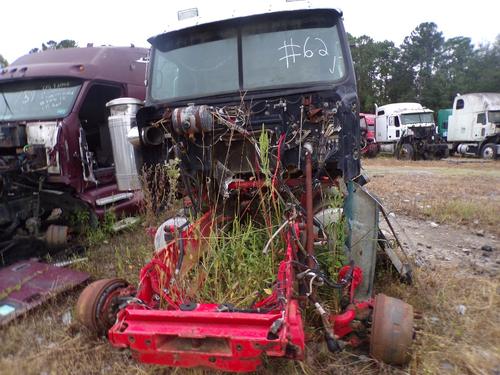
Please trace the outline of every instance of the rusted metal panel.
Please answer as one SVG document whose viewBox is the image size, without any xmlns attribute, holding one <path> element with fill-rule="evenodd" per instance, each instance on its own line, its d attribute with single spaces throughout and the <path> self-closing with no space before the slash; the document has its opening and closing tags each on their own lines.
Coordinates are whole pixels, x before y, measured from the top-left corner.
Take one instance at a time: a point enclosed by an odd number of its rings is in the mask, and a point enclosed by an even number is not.
<svg viewBox="0 0 500 375">
<path fill-rule="evenodd" d="M 61 268 L 34 260 L 29 260 L 16 263 L 0 270 L 0 326 L 5 324 L 41 304 L 50 298 L 62 292 L 72 288 L 86 281 L 90 276 L 86 273 L 65 268 Z"/>
</svg>

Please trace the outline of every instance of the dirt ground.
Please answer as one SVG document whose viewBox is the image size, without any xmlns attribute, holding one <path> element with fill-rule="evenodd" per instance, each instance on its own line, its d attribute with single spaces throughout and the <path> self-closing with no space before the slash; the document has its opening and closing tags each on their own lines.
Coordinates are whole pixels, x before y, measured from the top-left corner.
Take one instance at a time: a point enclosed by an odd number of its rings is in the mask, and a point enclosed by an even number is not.
<svg viewBox="0 0 500 375">
<path fill-rule="evenodd" d="M 346 351 L 336 355 L 329 354 L 322 343 L 309 343 L 308 359 L 303 363 L 273 360 L 259 374 L 452 374 L 500 374 L 500 289 L 499 285 L 500 223 L 500 162 L 480 163 L 475 161 L 401 162 L 390 159 L 363 160 L 364 169 L 372 177 L 367 189 L 378 195 L 403 229 L 398 230 L 408 252 L 415 261 L 415 283 L 411 285 L 400 284 L 391 272 L 379 274 L 378 290 L 400 298 L 414 305 L 425 316 L 418 323 L 418 332 L 410 365 L 404 368 L 386 366 L 367 357 L 366 353 Z M 175 370 L 139 364 L 132 359 L 129 352 L 112 348 L 105 340 L 92 337 L 75 322 L 73 308 L 81 288 L 53 299 L 43 307 L 0 329 L 0 374 L 32 374 L 43 375 L 58 374 L 194 374 L 211 373 L 203 370 Z M 95 277 L 123 277 L 135 281 L 141 266 L 150 254 L 143 228 L 107 240 L 89 253 L 89 263 L 83 267 Z"/>
<path fill-rule="evenodd" d="M 453 267 L 461 271 L 498 277 L 500 269 L 500 162 L 483 162 L 473 159 L 454 159 L 430 162 L 424 161 L 411 163 L 382 158 L 364 160 L 364 170 L 372 180 L 366 185 L 368 190 L 378 196 L 393 219 L 400 224 L 403 239 L 407 242 L 408 250 L 427 266 L 436 266 Z"/>
</svg>

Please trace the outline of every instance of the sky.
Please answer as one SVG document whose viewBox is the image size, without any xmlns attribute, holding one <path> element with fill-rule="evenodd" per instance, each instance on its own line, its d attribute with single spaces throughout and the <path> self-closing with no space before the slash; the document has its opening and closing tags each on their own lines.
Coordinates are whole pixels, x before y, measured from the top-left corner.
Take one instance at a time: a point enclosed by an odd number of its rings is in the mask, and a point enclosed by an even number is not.
<svg viewBox="0 0 500 375">
<path fill-rule="evenodd" d="M 126 46 L 131 45 L 148 47 L 147 38 L 160 33 L 177 18 L 177 11 L 193 7 L 199 7 L 199 14 L 223 7 L 234 7 L 240 2 L 246 6 L 255 2 L 268 0 L 215 0 L 209 1 L 184 0 L 178 1 L 142 0 L 82 0 L 78 1 L 44 0 L 25 0 L 19 3 L 12 1 L 3 2 L 0 8 L 0 54 L 10 62 L 27 53 L 34 47 L 40 47 L 42 43 L 51 40 L 74 39 L 81 48 L 92 42 L 94 46 L 105 45 Z M 362 1 L 348 0 L 332 0 L 331 5 L 343 11 L 346 31 L 355 36 L 368 35 L 377 41 L 390 40 L 399 45 L 421 22 L 435 22 L 446 38 L 458 36 L 470 37 L 475 44 L 493 42 L 500 33 L 500 1 L 484 0 L 476 0 L 472 3 L 444 0 L 421 0 L 417 1 L 391 0 Z"/>
</svg>

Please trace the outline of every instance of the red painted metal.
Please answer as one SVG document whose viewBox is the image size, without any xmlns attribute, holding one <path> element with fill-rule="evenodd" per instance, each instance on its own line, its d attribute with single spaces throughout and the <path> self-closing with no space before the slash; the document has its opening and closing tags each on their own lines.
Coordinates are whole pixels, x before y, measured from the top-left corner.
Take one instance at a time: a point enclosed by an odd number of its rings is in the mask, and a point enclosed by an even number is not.
<svg viewBox="0 0 500 375">
<path fill-rule="evenodd" d="M 355 319 L 359 319 L 360 312 L 364 314 L 369 313 L 369 309 L 371 309 L 373 305 L 372 300 L 349 305 L 346 309 L 344 313 L 337 315 L 332 315 L 330 319 L 333 326 L 335 335 L 337 338 L 341 338 L 353 332 L 353 328 L 351 324 Z"/>
<path fill-rule="evenodd" d="M 354 294 L 357 287 L 361 284 L 363 275 L 361 268 L 357 267 L 352 267 L 349 265 L 345 265 L 347 266 L 342 267 L 338 275 L 338 283 L 348 283 L 349 287 L 348 294 L 349 292 L 349 299 L 352 304 L 354 301 Z"/>
<path fill-rule="evenodd" d="M 216 215 L 214 211 L 207 211 L 198 222 L 184 230 L 177 240 L 171 241 L 141 270 L 137 298 L 119 311 L 116 322 L 107 333 L 110 341 L 115 347 L 130 348 L 139 361 L 176 367 L 206 367 L 224 371 L 242 372 L 255 371 L 262 363 L 263 356 L 274 357 L 283 357 L 300 360 L 304 358 L 305 336 L 296 288 L 294 263 L 297 259 L 297 240 L 292 231 L 299 234 L 304 222 L 291 221 L 289 229 L 285 232 L 286 246 L 284 258 L 278 266 L 276 284 L 271 295 L 257 302 L 247 311 L 231 311 L 209 302 L 192 303 L 175 281 L 186 274 L 198 260 L 213 227 L 232 219 Z M 372 301 L 354 302 L 354 291 L 362 280 L 361 268 L 348 265 L 339 271 L 338 282 L 342 284 L 351 302 L 342 314 L 329 316 L 335 339 L 349 335 L 347 343 L 356 347 L 364 341 L 356 336 L 356 321 L 367 318 L 373 306 Z M 185 261 L 177 272 L 179 252 L 179 238 L 184 241 Z"/>
<path fill-rule="evenodd" d="M 373 157 L 377 155 L 379 151 L 379 146 L 376 141 L 375 114 L 370 114 L 360 113 L 359 115 L 361 119 L 364 119 L 367 128 L 361 128 L 361 134 L 363 147 L 361 151 L 362 154 L 371 157 Z"/>
<path fill-rule="evenodd" d="M 306 184 L 305 188 L 306 192 L 306 200 L 305 204 L 306 210 L 306 251 L 308 255 L 307 263 L 310 268 L 314 268 L 315 264 L 312 257 L 314 254 L 314 234 L 313 221 L 314 217 L 313 212 L 313 207 L 312 164 L 312 157 L 310 152 L 306 152 L 306 161 L 305 172 Z"/>
<path fill-rule="evenodd" d="M 277 281 L 273 294 L 251 306 L 255 310 L 260 309 L 261 313 L 239 312 L 222 312 L 217 305 L 210 303 L 200 303 L 186 311 L 182 304 L 189 302 L 177 285 L 175 271 L 178 256 L 177 241 L 172 241 L 161 251 L 157 253 L 151 262 L 142 269 L 137 297 L 142 303 L 131 303 L 118 313 L 117 321 L 108 334 L 111 343 L 118 347 L 129 347 L 141 362 L 152 363 L 180 367 L 190 367 L 201 366 L 226 371 L 244 372 L 256 370 L 261 365 L 263 354 L 272 357 L 286 357 L 300 360 L 304 358 L 305 336 L 298 302 L 294 297 L 294 284 L 295 276 L 292 260 L 296 259 L 292 236 L 288 232 L 285 256 L 278 268 Z M 191 226 L 183 232 L 184 246 L 186 253 L 185 259 L 196 259 L 213 225 L 225 220 L 209 211 L 196 224 Z M 184 262 L 180 271 L 180 275 L 188 272 L 192 264 Z M 298 224 L 294 223 L 294 229 L 298 231 Z"/>
</svg>

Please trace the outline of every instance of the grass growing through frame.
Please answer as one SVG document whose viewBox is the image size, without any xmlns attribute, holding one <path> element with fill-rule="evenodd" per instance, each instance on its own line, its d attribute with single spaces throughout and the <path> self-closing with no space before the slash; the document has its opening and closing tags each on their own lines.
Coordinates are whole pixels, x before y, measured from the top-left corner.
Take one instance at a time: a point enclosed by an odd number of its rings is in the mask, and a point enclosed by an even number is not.
<svg viewBox="0 0 500 375">
<path fill-rule="evenodd" d="M 332 280 L 336 280 L 337 274 L 340 268 L 346 263 L 345 246 L 347 233 L 346 230 L 347 226 L 346 219 L 342 213 L 343 209 L 344 198 L 338 190 L 334 190 L 322 196 L 326 204 L 322 207 L 329 209 L 331 208 L 337 210 L 339 216 L 337 220 L 333 220 L 325 225 L 324 229 L 327 237 L 326 241 L 322 246 L 318 246 L 315 248 L 316 256 L 322 268 Z"/>
<path fill-rule="evenodd" d="M 266 293 L 269 294 L 277 273 L 278 264 L 282 254 L 276 254 L 272 252 L 263 255 L 262 251 L 269 238 L 267 228 L 260 227 L 250 220 L 241 223 L 236 217 L 233 221 L 222 227 L 215 228 L 210 235 L 208 249 L 205 253 L 198 268 L 195 272 L 202 273 L 204 281 L 198 290 L 197 299 L 201 301 L 220 303 L 231 303 L 238 307 L 248 307 Z M 283 249 L 283 245 L 276 247 Z M 281 245 L 283 241 L 279 241 Z"/>
<path fill-rule="evenodd" d="M 231 220 L 214 226 L 207 239 L 208 245 L 197 267 L 191 271 L 187 278 L 187 284 L 197 283 L 196 292 L 194 298 L 198 301 L 218 303 L 229 303 L 241 308 L 248 307 L 254 302 L 272 293 L 271 289 L 276 278 L 279 262 L 283 259 L 285 250 L 285 242 L 281 233 L 272 241 L 268 253 L 263 253 L 264 248 L 273 234 L 284 221 L 282 204 L 278 200 L 273 189 L 271 179 L 268 133 L 263 130 L 259 138 L 260 175 L 264 182 L 266 188 L 259 191 L 251 215 L 247 214 L 242 218 L 237 215 Z"/>
</svg>

